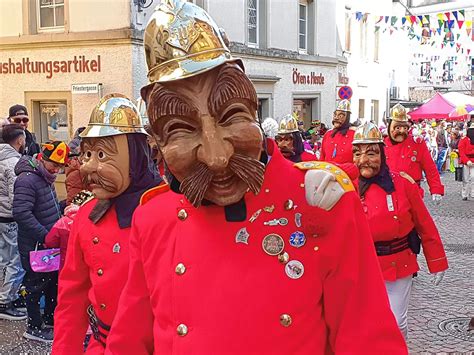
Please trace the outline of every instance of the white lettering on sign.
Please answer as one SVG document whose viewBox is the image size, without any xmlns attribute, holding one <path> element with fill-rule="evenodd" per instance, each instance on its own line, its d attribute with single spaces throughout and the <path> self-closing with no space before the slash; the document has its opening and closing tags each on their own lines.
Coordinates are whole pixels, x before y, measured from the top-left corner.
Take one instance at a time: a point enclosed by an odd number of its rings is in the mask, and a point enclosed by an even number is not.
<svg viewBox="0 0 474 355">
<path fill-rule="evenodd" d="M 325 83 L 325 79 L 321 72 L 318 76 L 315 72 L 311 72 L 311 73 L 306 75 L 299 72 L 297 68 L 293 68 L 292 80 L 294 84 L 299 84 L 318 85 L 322 85 Z"/>
<path fill-rule="evenodd" d="M 100 84 L 73 84 L 71 90 L 72 94 L 94 94 L 99 93 L 99 88 Z"/>
</svg>

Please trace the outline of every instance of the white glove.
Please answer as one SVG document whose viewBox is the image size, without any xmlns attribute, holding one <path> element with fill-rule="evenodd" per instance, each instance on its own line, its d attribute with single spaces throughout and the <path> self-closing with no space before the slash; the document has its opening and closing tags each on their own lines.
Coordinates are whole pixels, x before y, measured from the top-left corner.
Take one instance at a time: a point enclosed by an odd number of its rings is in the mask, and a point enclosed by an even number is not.
<svg viewBox="0 0 474 355">
<path fill-rule="evenodd" d="M 346 192 L 335 178 L 333 174 L 324 170 L 308 170 L 305 175 L 305 180 L 306 200 L 309 205 L 321 208 L 327 211 L 331 210 L 343 195 Z"/>
<path fill-rule="evenodd" d="M 432 282 L 435 286 L 439 285 L 439 283 L 443 280 L 445 273 L 445 271 L 440 271 L 442 272 L 438 272 L 434 274 L 433 273 Z"/>
<path fill-rule="evenodd" d="M 437 204 L 439 204 L 440 203 L 442 199 L 442 195 L 438 194 L 432 194 L 432 200 Z"/>
</svg>

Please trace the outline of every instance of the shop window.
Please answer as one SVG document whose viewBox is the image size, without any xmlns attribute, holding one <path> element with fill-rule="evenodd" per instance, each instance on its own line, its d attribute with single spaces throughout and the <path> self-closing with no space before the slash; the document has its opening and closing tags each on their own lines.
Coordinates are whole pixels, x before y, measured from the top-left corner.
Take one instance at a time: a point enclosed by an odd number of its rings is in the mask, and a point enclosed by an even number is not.
<svg viewBox="0 0 474 355">
<path fill-rule="evenodd" d="M 45 30 L 59 28 L 64 28 L 64 0 L 37 0 L 37 12 L 38 30 Z"/>
<path fill-rule="evenodd" d="M 249 45 L 258 46 L 258 27 L 259 23 L 258 19 L 259 13 L 258 4 L 258 0 L 247 0 L 248 23 L 248 41 Z"/>
<path fill-rule="evenodd" d="M 259 120 L 262 122 L 266 119 L 264 118 L 270 117 L 270 100 L 267 98 L 259 98 L 258 101 L 258 107 L 257 112 Z"/>
<path fill-rule="evenodd" d="M 68 122 L 67 101 L 39 101 L 33 103 L 39 116 L 39 120 L 34 121 L 38 123 L 35 126 L 37 134 L 37 140 L 42 143 L 49 141 L 59 140 L 69 142 L 69 131 Z"/>
<path fill-rule="evenodd" d="M 420 77 L 421 75 L 421 82 L 429 82 L 431 79 L 431 62 L 427 61 L 428 62 L 421 62 Z"/>
<path fill-rule="evenodd" d="M 300 3 L 299 6 L 299 50 L 304 52 L 308 51 L 307 50 L 308 18 L 308 7 L 305 3 Z"/>
<path fill-rule="evenodd" d="M 380 36 L 380 32 L 378 31 L 377 30 L 374 34 L 374 62 L 378 62 L 379 60 L 379 52 Z"/>
<path fill-rule="evenodd" d="M 375 123 L 378 123 L 379 119 L 379 100 L 371 100 L 371 121 Z"/>
<path fill-rule="evenodd" d="M 365 100 L 363 99 L 359 99 L 359 117 L 357 118 L 361 119 L 365 117 Z"/>
<path fill-rule="evenodd" d="M 298 119 L 304 123 L 305 130 L 310 129 L 312 121 L 316 120 L 321 119 L 318 115 L 319 109 L 319 102 L 318 98 L 295 98 L 293 101 L 293 112 L 297 115 Z"/>
<path fill-rule="evenodd" d="M 442 81 L 445 82 L 450 82 L 454 81 L 454 72 L 453 74 L 454 66 L 454 60 L 450 58 L 443 64 L 443 70 Z"/>
<path fill-rule="evenodd" d="M 351 50 L 351 14 L 350 12 L 346 12 L 345 15 L 345 51 L 350 52 Z"/>
</svg>

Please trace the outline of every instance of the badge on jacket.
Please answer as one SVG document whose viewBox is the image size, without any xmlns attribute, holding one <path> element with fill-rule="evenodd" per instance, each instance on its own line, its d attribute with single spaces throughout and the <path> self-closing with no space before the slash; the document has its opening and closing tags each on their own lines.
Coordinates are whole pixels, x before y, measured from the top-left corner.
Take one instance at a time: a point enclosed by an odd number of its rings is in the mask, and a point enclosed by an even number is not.
<svg viewBox="0 0 474 355">
<path fill-rule="evenodd" d="M 392 212 L 393 210 L 394 212 L 394 207 L 393 202 L 392 195 L 388 195 L 386 196 L 387 202 L 388 211 Z"/>
</svg>

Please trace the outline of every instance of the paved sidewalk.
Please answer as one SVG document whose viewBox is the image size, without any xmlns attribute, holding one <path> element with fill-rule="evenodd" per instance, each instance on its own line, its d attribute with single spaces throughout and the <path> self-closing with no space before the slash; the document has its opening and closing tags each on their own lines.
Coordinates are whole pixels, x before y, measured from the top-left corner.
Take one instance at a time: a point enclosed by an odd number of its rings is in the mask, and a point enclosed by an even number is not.
<svg viewBox="0 0 474 355">
<path fill-rule="evenodd" d="M 446 172 L 442 177 L 447 195 L 438 207 L 432 202 L 429 195 L 425 197 L 425 201 L 437 225 L 443 240 L 447 254 L 450 267 L 443 281 L 436 287 L 431 282 L 431 276 L 427 272 L 427 267 L 423 256 L 419 257 L 421 269 L 419 276 L 415 278 L 409 310 L 409 336 L 408 344 L 411 354 L 452 353 L 474 354 L 474 331 L 468 332 L 467 327 L 470 317 L 474 317 L 474 200 L 462 201 L 460 194 L 460 183 L 454 181 L 454 175 Z"/>
<path fill-rule="evenodd" d="M 419 256 L 420 264 L 422 269 L 414 283 L 409 312 L 409 338 L 408 343 L 411 354 L 442 354 L 451 353 L 474 354 L 474 331 L 470 334 L 466 331 L 469 318 L 474 315 L 474 201 L 461 201 L 459 183 L 454 182 L 453 174 L 445 173 L 442 178 L 447 190 L 447 195 L 438 207 L 431 202 L 429 195 L 425 198 L 427 205 L 433 216 L 442 236 L 446 248 L 450 266 L 444 279 L 439 286 L 432 285 L 423 256 Z M 24 322 L 12 322 L 0 320 L 0 354 L 48 354 L 49 346 L 21 338 L 25 328 Z"/>
</svg>

